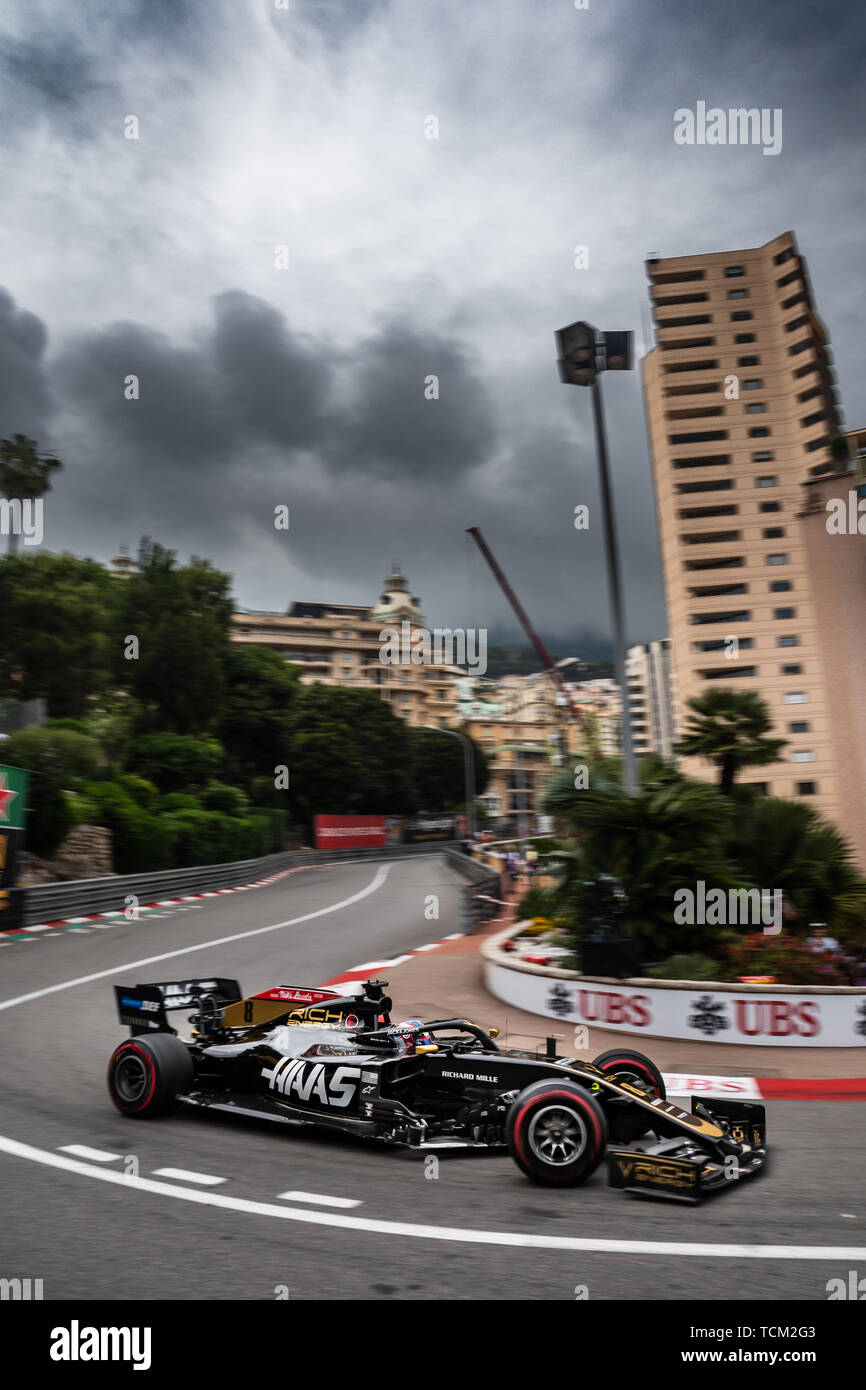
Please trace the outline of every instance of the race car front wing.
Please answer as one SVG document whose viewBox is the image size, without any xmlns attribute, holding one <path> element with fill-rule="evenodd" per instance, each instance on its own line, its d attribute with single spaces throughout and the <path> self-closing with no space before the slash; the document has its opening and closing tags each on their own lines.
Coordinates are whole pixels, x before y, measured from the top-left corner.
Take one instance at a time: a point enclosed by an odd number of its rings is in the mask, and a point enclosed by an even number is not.
<svg viewBox="0 0 866 1390">
<path fill-rule="evenodd" d="M 758 1174 L 766 1166 L 766 1124 L 764 1107 L 750 1102 L 713 1101 L 710 1106 L 692 1097 L 692 1112 L 710 1118 L 724 1129 L 724 1138 L 711 1145 L 699 1145 L 689 1136 L 665 1138 L 650 1144 L 640 1144 L 627 1148 L 608 1148 L 608 1185 L 634 1195 L 661 1197 L 695 1205 L 707 1194 L 733 1186 L 738 1180 Z"/>
</svg>

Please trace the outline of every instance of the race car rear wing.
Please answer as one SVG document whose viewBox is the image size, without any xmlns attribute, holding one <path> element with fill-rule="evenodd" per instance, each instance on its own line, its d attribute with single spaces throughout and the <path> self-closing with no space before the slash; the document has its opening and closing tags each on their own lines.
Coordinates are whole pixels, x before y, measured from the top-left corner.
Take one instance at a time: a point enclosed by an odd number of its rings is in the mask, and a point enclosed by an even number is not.
<svg viewBox="0 0 866 1390">
<path fill-rule="evenodd" d="M 199 1002 L 204 996 L 211 1002 L 214 1011 L 243 998 L 241 988 L 236 980 L 218 977 L 174 982 L 163 982 L 114 987 L 119 1018 L 122 1025 L 129 1027 L 133 1036 L 153 1031 L 176 1032 L 168 1023 L 167 1011 L 194 1006 L 199 1008 Z"/>
</svg>

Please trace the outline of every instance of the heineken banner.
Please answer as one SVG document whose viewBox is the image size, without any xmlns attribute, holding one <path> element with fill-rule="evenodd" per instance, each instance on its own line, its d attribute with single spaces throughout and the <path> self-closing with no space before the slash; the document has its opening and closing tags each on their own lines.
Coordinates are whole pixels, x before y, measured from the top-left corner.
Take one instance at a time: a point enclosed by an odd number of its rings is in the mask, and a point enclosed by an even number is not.
<svg viewBox="0 0 866 1390">
<path fill-rule="evenodd" d="M 18 768 L 0 765 L 0 931 L 15 927 L 18 908 L 17 895 L 10 893 L 16 879 L 18 854 L 23 845 L 27 801 L 28 773 Z"/>
</svg>

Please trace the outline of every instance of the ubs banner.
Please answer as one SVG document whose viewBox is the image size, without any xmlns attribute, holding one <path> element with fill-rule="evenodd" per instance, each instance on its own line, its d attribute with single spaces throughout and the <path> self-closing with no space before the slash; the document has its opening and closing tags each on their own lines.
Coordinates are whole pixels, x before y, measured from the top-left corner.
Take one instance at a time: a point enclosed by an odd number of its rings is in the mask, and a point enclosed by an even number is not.
<svg viewBox="0 0 866 1390">
<path fill-rule="evenodd" d="M 388 843 L 388 829 L 385 816 L 376 815 L 354 816 L 317 814 L 314 818 L 315 849 L 341 849 L 381 847 Z"/>
<path fill-rule="evenodd" d="M 501 1000 L 529 1012 L 576 1024 L 595 1025 L 601 1029 L 645 1036 L 717 1041 L 726 1043 L 815 1047 L 866 1047 L 866 989 L 852 989 L 837 993 L 767 987 L 759 992 L 730 989 L 637 987 L 625 981 L 613 987 L 589 981 L 550 978 L 486 961 L 486 978 L 489 991 Z"/>
<path fill-rule="evenodd" d="M 20 909 L 19 895 L 11 892 L 16 879 L 18 854 L 23 845 L 27 801 L 28 773 L 18 768 L 0 765 L 0 931 L 12 929 L 17 926 Z"/>
</svg>

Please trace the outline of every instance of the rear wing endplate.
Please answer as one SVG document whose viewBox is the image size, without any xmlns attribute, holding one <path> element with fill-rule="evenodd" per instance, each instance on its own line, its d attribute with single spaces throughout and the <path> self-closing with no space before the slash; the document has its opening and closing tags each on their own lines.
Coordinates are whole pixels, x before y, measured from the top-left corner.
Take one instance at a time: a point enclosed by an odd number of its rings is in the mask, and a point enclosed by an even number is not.
<svg viewBox="0 0 866 1390">
<path fill-rule="evenodd" d="M 203 996 L 208 996 L 217 1010 L 242 998 L 241 988 L 236 980 L 219 977 L 183 981 L 163 982 L 114 987 L 119 1020 L 121 1024 L 130 1028 L 133 1035 L 157 1031 L 176 1033 L 168 1024 L 167 1011 L 181 1008 L 196 1007 Z"/>
</svg>

